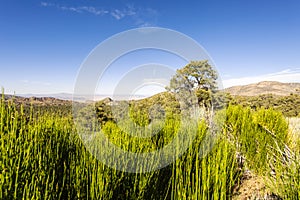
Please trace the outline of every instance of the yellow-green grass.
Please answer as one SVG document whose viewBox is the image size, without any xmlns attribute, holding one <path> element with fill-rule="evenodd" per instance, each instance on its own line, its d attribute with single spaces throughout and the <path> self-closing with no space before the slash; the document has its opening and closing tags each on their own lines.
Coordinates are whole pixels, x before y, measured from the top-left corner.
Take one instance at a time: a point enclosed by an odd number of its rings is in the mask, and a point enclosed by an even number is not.
<svg viewBox="0 0 300 200">
<path fill-rule="evenodd" d="M 245 108 L 232 106 L 227 109 L 224 127 L 220 129 L 215 141 L 215 145 L 211 147 L 209 143 L 203 143 L 203 137 L 216 133 L 209 130 L 207 121 L 198 121 L 197 124 L 185 122 L 185 133 L 190 134 L 196 133 L 196 137 L 185 153 L 174 162 L 166 167 L 155 171 L 144 173 L 142 165 L 140 173 L 131 173 L 119 171 L 105 165 L 96 159 L 86 148 L 77 133 L 71 114 L 64 114 L 54 111 L 49 112 L 45 111 L 39 112 L 35 108 L 25 114 L 22 107 L 16 107 L 13 103 L 5 102 L 3 98 L 0 102 L 0 146 L 1 150 L 0 163 L 0 199 L 231 199 L 233 188 L 239 184 L 243 169 L 236 157 L 236 152 L 240 152 L 245 156 L 249 166 L 261 173 L 268 169 L 267 162 L 270 156 L 277 157 L 281 152 L 272 154 L 268 150 L 278 148 L 282 151 L 282 144 L 274 142 L 286 138 L 286 125 L 283 116 L 272 110 L 262 110 L 255 112 Z M 177 119 L 170 118 L 164 126 L 160 133 L 148 139 L 143 140 L 134 138 L 128 134 L 124 133 L 116 123 L 112 121 L 104 124 L 101 128 L 109 139 L 124 150 L 140 153 L 157 150 L 170 142 L 175 134 L 181 134 L 177 127 L 178 123 Z M 130 130 L 131 125 L 125 125 L 126 130 Z"/>
</svg>

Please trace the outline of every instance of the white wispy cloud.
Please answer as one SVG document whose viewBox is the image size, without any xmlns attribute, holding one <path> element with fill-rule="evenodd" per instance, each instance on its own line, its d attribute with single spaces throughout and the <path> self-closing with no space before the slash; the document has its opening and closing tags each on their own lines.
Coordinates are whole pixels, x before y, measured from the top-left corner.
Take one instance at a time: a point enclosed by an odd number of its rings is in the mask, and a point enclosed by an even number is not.
<svg viewBox="0 0 300 200">
<path fill-rule="evenodd" d="M 227 79 L 223 80 L 223 84 L 224 88 L 227 88 L 233 86 L 239 85 L 243 85 L 260 82 L 263 81 L 270 81 L 289 82 L 300 82 L 300 68 L 295 68 L 297 69 L 288 69 L 278 72 L 267 74 L 257 76 L 243 77 L 239 78 L 235 78 Z"/>
<path fill-rule="evenodd" d="M 134 20 L 135 20 L 135 24 L 140 27 L 145 27 L 156 26 L 158 17 L 159 16 L 159 12 L 157 10 L 150 8 L 145 8 L 147 9 L 142 9 L 137 12 L 137 14 L 133 16 Z"/>
<path fill-rule="evenodd" d="M 119 8 L 110 9 L 98 8 L 91 6 L 77 6 L 79 7 L 72 6 L 68 6 L 46 2 L 42 2 L 39 4 L 43 7 L 55 7 L 60 10 L 67 11 L 69 11 L 79 13 L 89 13 L 98 16 L 110 15 L 112 17 L 117 20 L 120 20 L 126 17 L 130 17 L 134 22 L 134 24 L 140 27 L 150 26 L 154 26 L 156 23 L 156 19 L 158 15 L 157 11 L 151 8 L 137 8 L 132 5 L 127 5 L 121 9 Z"/>
<path fill-rule="evenodd" d="M 41 2 L 41 6 L 46 7 L 56 7 L 58 9 L 66 11 L 70 11 L 79 13 L 83 13 L 85 12 L 90 13 L 96 15 L 102 15 L 109 14 L 109 12 L 108 10 L 100 9 L 90 6 L 81 6 L 77 7 L 71 6 L 64 6 L 57 4 L 50 3 L 46 2 Z"/>
<path fill-rule="evenodd" d="M 109 11 L 102 9 L 96 9 L 95 7 L 87 6 L 83 6 L 78 8 L 81 9 L 83 11 L 85 11 L 91 13 L 95 15 L 101 15 L 108 14 L 109 12 Z"/>
<path fill-rule="evenodd" d="M 120 10 L 119 9 L 115 9 L 110 12 L 111 16 L 112 16 L 116 19 L 119 20 L 127 16 L 133 16 L 137 14 L 138 14 L 135 8 L 135 7 L 127 5 L 124 9 Z"/>
<path fill-rule="evenodd" d="M 41 2 L 41 6 L 46 7 L 50 6 L 54 6 L 54 4 L 46 2 Z"/>
</svg>

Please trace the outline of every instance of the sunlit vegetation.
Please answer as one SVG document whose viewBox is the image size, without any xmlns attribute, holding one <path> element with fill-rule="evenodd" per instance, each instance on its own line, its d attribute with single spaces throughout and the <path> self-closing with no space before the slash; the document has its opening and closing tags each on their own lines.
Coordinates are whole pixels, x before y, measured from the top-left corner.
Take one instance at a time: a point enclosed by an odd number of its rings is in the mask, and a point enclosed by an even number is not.
<svg viewBox="0 0 300 200">
<path fill-rule="evenodd" d="M 233 104 L 238 104 L 242 105 L 246 107 L 250 107 L 253 109 L 258 109 L 263 107 L 266 108 L 272 108 L 281 112 L 287 117 L 295 117 L 300 116 L 300 95 L 298 94 L 291 94 L 287 96 L 278 96 L 270 94 L 266 94 L 266 95 L 255 96 L 251 97 L 245 96 L 235 96 L 232 101 Z"/>
<path fill-rule="evenodd" d="M 249 170 L 264 177 L 271 191 L 282 198 L 293 199 L 299 198 L 299 151 L 289 148 L 290 143 L 287 122 L 280 112 L 269 109 L 260 109 L 256 111 L 240 106 L 230 106 L 225 110 L 220 112 L 226 113 L 225 122 L 212 149 L 206 155 L 203 150 L 210 148 L 200 143 L 205 135 L 210 134 L 207 122 L 203 120 L 199 121 L 195 127 L 192 123 L 186 131 L 197 132 L 197 136 L 188 150 L 169 166 L 152 172 L 142 173 L 130 173 L 122 172 L 106 166 L 89 153 L 76 133 L 71 114 L 63 114 L 57 110 L 38 112 L 37 108 L 29 108 L 29 114 L 25 114 L 24 110 L 28 109 L 21 106 L 17 107 L 13 102 L 5 102 L 2 98 L 0 106 L 0 144 L 1 148 L 0 167 L 0 199 L 7 199 L 231 199 L 233 192 L 242 182 L 243 171 Z M 126 150 L 136 152 L 150 151 L 162 147 L 169 142 L 177 131 L 176 117 L 169 114 L 168 120 L 158 134 L 142 141 L 129 136 L 119 128 L 117 122 L 112 119 L 101 125 L 103 130 L 114 143 Z M 131 102 L 130 110 L 139 109 L 141 113 L 129 114 L 134 121 L 146 127 L 151 115 L 138 106 L 136 102 Z M 162 99 L 162 107 L 154 108 L 158 113 L 164 111 L 160 117 L 168 115 Z M 176 102 L 166 101 L 171 104 L 176 108 Z M 154 98 L 164 98 L 159 95 Z"/>
<path fill-rule="evenodd" d="M 300 96 L 293 94 L 287 97 L 277 97 L 270 95 L 255 97 L 234 97 L 217 90 L 216 83 L 217 75 L 207 61 L 194 61 L 176 72 L 166 92 L 141 100 L 117 101 L 107 98 L 101 101 L 85 103 L 73 102 L 73 108 L 70 102 L 54 101 L 46 104 L 38 99 L 22 102 L 13 98 L 8 99 L 3 95 L 0 101 L 0 199 L 143 199 L 231 199 L 240 195 L 237 191 L 245 182 L 245 174 L 252 174 L 264 181 L 266 192 L 263 197 L 255 194 L 255 199 L 272 196 L 278 199 L 300 199 L 300 158 L 299 118 L 285 118 L 299 115 Z M 163 159 L 174 158 L 168 165 L 158 168 L 159 160 L 154 156 L 147 157 L 147 162 L 136 162 L 116 153 L 103 138 L 124 151 L 140 155 L 157 151 L 173 143 L 172 150 L 160 155 Z M 135 173 L 119 170 L 128 167 L 134 167 Z M 106 155 L 105 160 L 97 159 L 104 151 Z M 188 148 L 181 152 L 180 148 L 186 144 Z M 154 167 L 155 170 L 146 171 L 148 166 Z M 114 164 L 107 166 L 105 162 Z"/>
</svg>

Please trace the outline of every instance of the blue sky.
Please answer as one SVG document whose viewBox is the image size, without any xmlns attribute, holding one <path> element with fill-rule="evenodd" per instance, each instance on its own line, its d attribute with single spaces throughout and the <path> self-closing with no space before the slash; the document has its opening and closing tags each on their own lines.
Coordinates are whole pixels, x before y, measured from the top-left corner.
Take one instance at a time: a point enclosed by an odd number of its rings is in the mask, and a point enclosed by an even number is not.
<svg viewBox="0 0 300 200">
<path fill-rule="evenodd" d="M 129 29 L 148 26 L 156 26 L 172 29 L 183 33 L 193 38 L 206 49 L 214 61 L 225 87 L 265 80 L 276 80 L 286 82 L 300 81 L 300 1 L 294 0 L 281 1 L 267 0 L 253 0 L 217 1 L 211 0 L 197 1 L 141 0 L 137 1 L 91 0 L 70 1 L 2 0 L 0 6 L 0 86 L 4 87 L 7 93 L 56 93 L 63 92 L 72 93 L 77 74 L 81 64 L 89 54 L 99 43 L 113 35 Z M 147 60 L 147 56 L 153 58 L 161 58 L 157 52 L 148 54 L 144 52 L 144 56 L 138 54 L 125 61 L 130 64 L 129 60 L 137 59 L 141 63 Z M 180 61 L 176 62 L 170 57 L 169 64 L 176 68 L 183 67 Z M 106 90 L 101 90 L 102 93 L 108 93 L 112 87 L 108 80 Z M 115 67 L 115 72 L 120 70 L 121 65 Z"/>
</svg>

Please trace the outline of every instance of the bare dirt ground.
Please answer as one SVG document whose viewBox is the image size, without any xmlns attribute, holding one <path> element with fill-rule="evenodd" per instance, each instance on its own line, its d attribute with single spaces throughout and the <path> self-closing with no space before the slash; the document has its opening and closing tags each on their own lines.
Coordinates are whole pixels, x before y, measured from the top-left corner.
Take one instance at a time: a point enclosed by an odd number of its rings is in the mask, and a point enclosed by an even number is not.
<svg viewBox="0 0 300 200">
<path fill-rule="evenodd" d="M 241 185 L 237 188 L 235 188 L 233 199 L 234 200 L 272 200 L 281 199 L 281 198 L 271 193 L 268 189 L 263 178 L 258 176 L 254 174 L 251 171 L 247 170 L 246 171 L 241 181 Z M 299 118 L 293 117 L 295 118 L 289 118 L 287 119 L 289 123 L 289 144 L 292 150 L 296 151 L 300 150 L 299 146 L 300 144 L 300 118 L 298 117 Z"/>
<path fill-rule="evenodd" d="M 265 184 L 265 180 L 261 177 L 257 176 L 251 172 L 247 170 L 246 171 L 245 173 L 244 173 L 240 187 L 236 188 L 234 192 L 233 200 L 272 200 L 281 199 L 277 197 L 277 196 L 270 193 Z"/>
</svg>

